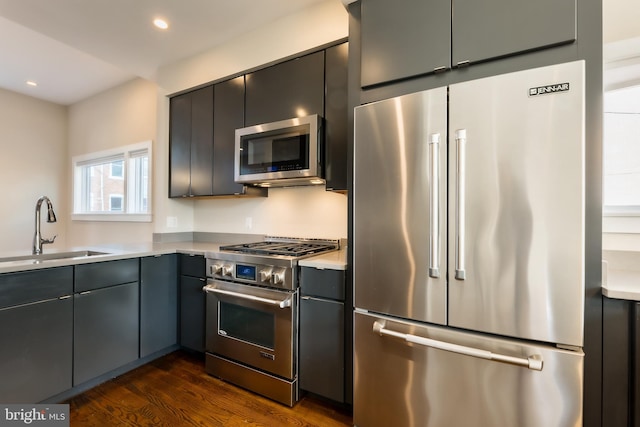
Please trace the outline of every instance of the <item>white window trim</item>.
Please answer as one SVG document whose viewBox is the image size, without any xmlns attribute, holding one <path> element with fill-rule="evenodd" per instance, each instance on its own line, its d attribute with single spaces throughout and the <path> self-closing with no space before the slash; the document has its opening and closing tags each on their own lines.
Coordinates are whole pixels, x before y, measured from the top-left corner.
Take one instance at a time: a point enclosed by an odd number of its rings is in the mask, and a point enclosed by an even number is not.
<svg viewBox="0 0 640 427">
<path fill-rule="evenodd" d="M 602 229 L 603 233 L 613 233 L 636 234 L 640 234 L 640 206 L 604 206 L 603 213 L 603 220 Z"/>
<path fill-rule="evenodd" d="M 82 155 L 74 156 L 72 162 L 73 191 L 71 220 L 75 221 L 114 222 L 152 222 L 152 181 L 153 172 L 152 167 L 153 163 L 152 158 L 152 140 L 141 142 L 111 149 Z M 77 212 L 76 205 L 82 187 L 80 181 L 82 178 L 75 173 L 77 165 L 91 160 L 112 157 L 124 154 L 127 161 L 130 153 L 134 153 L 141 150 L 146 150 L 149 158 L 148 171 L 149 180 L 148 198 L 147 202 L 149 209 L 149 213 L 116 213 L 112 212 L 90 213 Z M 123 171 L 126 178 L 127 173 L 126 160 Z M 124 196 L 126 197 L 126 187 Z"/>
</svg>

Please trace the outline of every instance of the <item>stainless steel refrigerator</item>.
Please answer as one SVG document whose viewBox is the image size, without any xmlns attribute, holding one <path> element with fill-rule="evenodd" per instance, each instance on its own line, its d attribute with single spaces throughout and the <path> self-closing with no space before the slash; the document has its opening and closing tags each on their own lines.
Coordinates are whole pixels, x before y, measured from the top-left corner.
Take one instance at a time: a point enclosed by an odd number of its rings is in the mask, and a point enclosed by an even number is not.
<svg viewBox="0 0 640 427">
<path fill-rule="evenodd" d="M 354 422 L 358 427 L 392 426 L 501 426 L 540 427 L 582 425 L 585 207 L 584 124 L 584 62 L 578 61 L 460 83 L 356 107 L 355 111 L 354 199 Z"/>
</svg>

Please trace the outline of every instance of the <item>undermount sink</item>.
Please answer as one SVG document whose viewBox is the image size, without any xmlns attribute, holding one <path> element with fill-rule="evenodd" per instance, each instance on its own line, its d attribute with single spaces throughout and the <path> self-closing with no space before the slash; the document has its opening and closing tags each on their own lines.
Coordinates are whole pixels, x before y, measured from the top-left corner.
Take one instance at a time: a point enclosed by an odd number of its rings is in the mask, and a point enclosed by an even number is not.
<svg viewBox="0 0 640 427">
<path fill-rule="evenodd" d="M 43 254 L 5 257 L 0 257 L 0 263 L 7 262 L 28 261 L 32 261 L 35 263 L 48 260 L 53 260 L 75 258 L 81 258 L 99 255 L 108 255 L 108 253 L 88 250 L 83 250 L 79 251 L 64 252 L 52 253 L 47 253 Z"/>
</svg>

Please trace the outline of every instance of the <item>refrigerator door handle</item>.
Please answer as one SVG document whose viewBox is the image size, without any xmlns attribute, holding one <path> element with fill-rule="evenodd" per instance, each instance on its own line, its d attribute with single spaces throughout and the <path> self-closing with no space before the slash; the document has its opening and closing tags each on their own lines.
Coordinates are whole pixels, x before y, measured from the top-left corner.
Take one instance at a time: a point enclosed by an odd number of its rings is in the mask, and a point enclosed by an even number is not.
<svg viewBox="0 0 640 427">
<path fill-rule="evenodd" d="M 430 194 L 430 241 L 429 276 L 433 278 L 440 278 L 439 266 L 440 260 L 439 245 L 440 241 L 439 200 L 439 192 L 440 188 L 439 175 L 439 155 L 440 133 L 435 133 L 430 136 L 429 144 Z"/>
<path fill-rule="evenodd" d="M 456 180 L 456 237 L 455 260 L 455 279 L 460 280 L 465 280 L 466 276 L 465 269 L 465 166 L 466 159 L 465 156 L 466 134 L 466 129 L 459 129 L 455 131 L 456 149 L 456 171 L 457 175 Z"/>
<path fill-rule="evenodd" d="M 480 349 L 417 336 L 398 332 L 385 328 L 385 321 L 376 320 L 373 325 L 373 332 L 383 336 L 388 336 L 398 338 L 411 343 L 473 357 L 510 364 L 542 372 L 543 362 L 541 355 L 531 355 L 526 358 L 503 355 Z"/>
</svg>

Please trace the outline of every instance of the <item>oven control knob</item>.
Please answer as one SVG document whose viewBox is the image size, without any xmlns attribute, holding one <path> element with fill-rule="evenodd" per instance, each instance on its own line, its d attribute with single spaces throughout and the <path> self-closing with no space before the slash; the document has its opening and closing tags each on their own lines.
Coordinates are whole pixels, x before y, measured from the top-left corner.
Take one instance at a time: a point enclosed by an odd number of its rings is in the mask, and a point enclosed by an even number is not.
<svg viewBox="0 0 640 427">
<path fill-rule="evenodd" d="M 259 273 L 259 278 L 260 282 L 267 283 L 269 283 L 271 279 L 273 269 L 270 267 L 266 267 L 268 268 L 261 269 Z"/>
<path fill-rule="evenodd" d="M 222 273 L 222 268 L 223 268 L 222 264 L 219 264 L 215 263 L 217 264 L 212 264 L 210 268 L 211 268 L 211 275 L 215 276 L 216 275 L 221 275 Z"/>
<path fill-rule="evenodd" d="M 272 284 L 276 285 L 280 285 L 284 284 L 285 280 L 285 268 L 276 268 L 272 273 Z"/>
<path fill-rule="evenodd" d="M 233 269 L 232 265 L 228 264 L 226 264 L 222 266 L 222 275 L 225 276 L 233 277 Z"/>
</svg>

